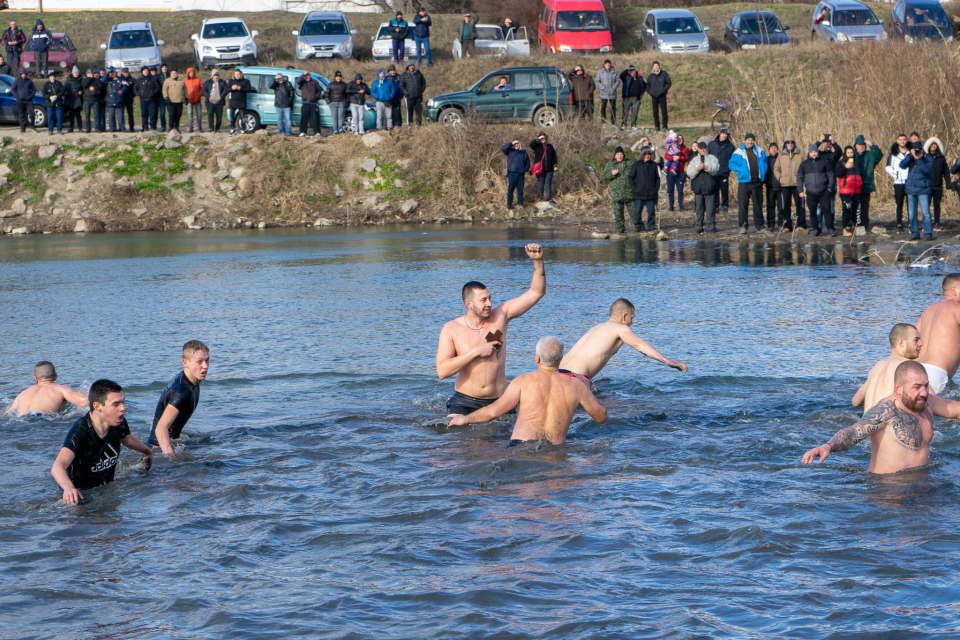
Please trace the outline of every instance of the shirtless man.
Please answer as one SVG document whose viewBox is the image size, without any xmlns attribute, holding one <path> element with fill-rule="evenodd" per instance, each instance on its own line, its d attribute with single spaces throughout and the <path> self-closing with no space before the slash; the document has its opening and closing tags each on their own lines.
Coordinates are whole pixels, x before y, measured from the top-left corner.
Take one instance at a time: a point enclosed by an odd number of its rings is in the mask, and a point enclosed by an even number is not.
<svg viewBox="0 0 960 640">
<path fill-rule="evenodd" d="M 191 417 L 199 403 L 200 391 L 200 382 L 206 378 L 208 371 L 210 358 L 209 349 L 203 342 L 192 340 L 183 345 L 182 354 L 183 371 L 178 374 L 164 391 L 157 405 L 150 435 L 146 444 L 152 447 L 159 447 L 168 458 L 174 455 L 171 440 L 178 439 L 183 428 Z"/>
<path fill-rule="evenodd" d="M 506 337 L 509 321 L 523 315 L 546 294 L 546 280 L 543 261 L 543 248 L 536 244 L 528 244 L 525 248 L 527 255 L 534 260 L 534 272 L 530 289 L 519 297 L 506 301 L 495 308 L 492 307 L 492 297 L 485 285 L 475 281 L 467 282 L 462 289 L 462 297 L 466 310 L 465 315 L 446 323 L 441 331 L 436 358 L 437 373 L 441 381 L 457 373 L 454 396 L 446 403 L 449 413 L 467 414 L 491 404 L 501 396 L 507 388 L 506 366 Z M 499 331 L 500 335 L 498 340 L 493 339 Z"/>
<path fill-rule="evenodd" d="M 608 321 L 593 327 L 576 343 L 560 364 L 560 373 L 573 376 L 578 374 L 588 379 L 595 377 L 619 350 L 623 344 L 627 344 L 646 356 L 673 368 L 685 372 L 689 371 L 687 365 L 680 361 L 669 360 L 647 342 L 637 337 L 630 328 L 635 316 L 635 306 L 629 301 L 621 297 L 612 304 Z"/>
<path fill-rule="evenodd" d="M 35 384 L 21 392 L 5 413 L 16 412 L 15 415 L 57 413 L 61 412 L 68 402 L 81 407 L 88 407 L 88 398 L 84 394 L 74 391 L 68 386 L 55 384 L 57 375 L 54 365 L 47 361 L 41 361 L 35 367 L 34 374 Z"/>
<path fill-rule="evenodd" d="M 510 440 L 523 441 L 544 439 L 554 444 L 561 444 L 565 442 L 572 418 L 578 406 L 582 407 L 595 422 L 602 423 L 607 420 L 607 411 L 596 399 L 588 388 L 578 381 L 559 373 L 558 369 L 563 355 L 563 343 L 557 338 L 548 335 L 537 342 L 535 359 L 537 371 L 519 376 L 510 383 L 505 392 L 497 401 L 468 415 L 451 414 L 450 426 L 487 422 L 503 415 L 519 405 L 519 414 Z"/>
<path fill-rule="evenodd" d="M 922 342 L 926 347 L 923 354 L 918 360 L 927 371 L 931 388 L 937 395 L 941 394 L 949 380 L 955 375 L 960 364 L 960 273 L 951 273 L 944 277 L 942 284 L 943 300 L 933 304 L 923 312 L 916 324 L 920 334 Z"/>
<path fill-rule="evenodd" d="M 922 364 L 910 359 L 899 364 L 895 371 L 893 394 L 870 408 L 858 422 L 837 432 L 828 442 L 805 453 L 802 462 L 809 465 L 818 455 L 820 464 L 832 453 L 848 450 L 868 436 L 871 440 L 871 461 L 867 471 L 871 473 L 887 474 L 928 464 L 930 460 L 930 443 L 933 436 L 934 415 L 950 419 L 960 419 L 960 403 L 930 395 L 928 377 Z"/>
<path fill-rule="evenodd" d="M 864 413 L 889 395 L 889 390 L 893 388 L 895 371 L 899 364 L 905 361 L 917 359 L 920 354 L 922 345 L 919 332 L 913 325 L 901 323 L 894 326 L 889 335 L 892 352 L 888 357 L 876 363 L 869 372 L 867 379 L 856 392 L 852 399 L 853 407 L 864 406 Z"/>
</svg>

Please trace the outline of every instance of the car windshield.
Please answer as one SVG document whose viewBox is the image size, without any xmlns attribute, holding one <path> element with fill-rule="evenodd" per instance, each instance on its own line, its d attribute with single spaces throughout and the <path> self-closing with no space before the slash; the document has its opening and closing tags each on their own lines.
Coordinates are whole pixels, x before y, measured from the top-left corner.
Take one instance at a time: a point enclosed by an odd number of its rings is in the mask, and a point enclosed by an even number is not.
<svg viewBox="0 0 960 640">
<path fill-rule="evenodd" d="M 934 27 L 946 29 L 950 29 L 949 22 L 945 13 L 940 7 L 915 7 L 907 9 L 905 18 L 906 24 L 911 26 Z"/>
<path fill-rule="evenodd" d="M 604 11 L 559 11 L 556 15 L 556 29 L 559 31 L 578 31 L 601 30 L 608 30 L 608 25 Z"/>
<path fill-rule="evenodd" d="M 782 33 L 783 29 L 778 19 L 772 16 L 768 16 L 761 19 L 753 17 L 741 20 L 741 33 L 759 35 L 773 33 Z"/>
<path fill-rule="evenodd" d="M 66 52 L 70 51 L 69 45 L 66 39 L 62 37 L 54 37 L 48 49 L 52 52 Z"/>
<path fill-rule="evenodd" d="M 347 25 L 341 20 L 310 20 L 303 23 L 300 33 L 301 36 L 343 36 L 348 34 Z"/>
<path fill-rule="evenodd" d="M 134 30 L 132 31 L 117 31 L 113 32 L 109 45 L 109 49 L 126 49 L 148 47 L 154 46 L 154 42 L 152 34 L 149 30 Z"/>
<path fill-rule="evenodd" d="M 834 17 L 833 25 L 839 27 L 848 27 L 871 26 L 879 25 L 879 21 L 871 9 L 859 9 L 857 10 L 840 10 L 835 12 Z"/>
<path fill-rule="evenodd" d="M 202 39 L 210 39 L 229 38 L 244 37 L 248 35 L 247 29 L 242 22 L 231 22 L 229 23 L 223 23 L 209 24 L 205 25 L 202 34 Z"/>
<path fill-rule="evenodd" d="M 496 27 L 476 27 L 477 35 L 477 40 L 498 41 L 502 41 L 503 37 L 500 28 Z"/>
<path fill-rule="evenodd" d="M 658 34 L 664 35 L 677 34 L 691 34 L 702 33 L 702 28 L 696 17 L 692 16 L 690 17 L 668 18 L 662 18 L 657 21 L 657 28 Z"/>
<path fill-rule="evenodd" d="M 381 26 L 376 38 L 379 41 L 392 39 L 390 32 L 387 26 Z"/>
</svg>

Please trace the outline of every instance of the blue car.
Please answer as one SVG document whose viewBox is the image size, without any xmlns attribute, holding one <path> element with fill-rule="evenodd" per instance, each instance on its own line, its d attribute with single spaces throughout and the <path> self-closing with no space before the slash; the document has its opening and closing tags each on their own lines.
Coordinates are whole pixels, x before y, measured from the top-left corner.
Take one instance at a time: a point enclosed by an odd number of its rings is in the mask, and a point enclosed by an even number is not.
<svg viewBox="0 0 960 640">
<path fill-rule="evenodd" d="M 7 75 L 0 75 L 0 123 L 5 124 L 12 124 L 19 125 L 19 118 L 15 100 L 10 93 L 10 90 L 15 78 Z M 39 91 L 33 98 L 34 110 L 34 127 L 46 127 L 46 110 L 45 101 Z"/>
<path fill-rule="evenodd" d="M 782 46 L 787 45 L 791 42 L 791 38 L 786 32 L 791 27 L 782 25 L 775 13 L 753 11 L 735 14 L 725 26 L 724 43 L 728 51 L 756 49 L 760 46 Z"/>
</svg>

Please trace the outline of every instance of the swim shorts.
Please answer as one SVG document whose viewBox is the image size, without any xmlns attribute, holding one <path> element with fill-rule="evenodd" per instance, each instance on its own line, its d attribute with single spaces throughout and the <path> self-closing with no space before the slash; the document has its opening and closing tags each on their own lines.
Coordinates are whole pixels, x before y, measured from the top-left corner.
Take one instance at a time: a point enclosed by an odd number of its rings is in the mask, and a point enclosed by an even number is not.
<svg viewBox="0 0 960 640">
<path fill-rule="evenodd" d="M 469 415 L 475 411 L 494 403 L 498 398 L 487 399 L 483 398 L 477 398 L 455 391 L 454 395 L 446 403 L 448 413 L 455 414 Z M 507 413 L 510 414 L 516 413 L 516 408 Z"/>
<path fill-rule="evenodd" d="M 948 372 L 941 368 L 931 364 L 921 363 L 927 373 L 930 387 L 934 392 L 935 394 L 940 395 L 949 381 Z"/>
<path fill-rule="evenodd" d="M 558 372 L 563 375 L 573 378 L 578 379 L 584 382 L 589 385 L 591 392 L 596 392 L 596 388 L 590 380 L 586 376 L 564 369 L 559 369 Z"/>
</svg>

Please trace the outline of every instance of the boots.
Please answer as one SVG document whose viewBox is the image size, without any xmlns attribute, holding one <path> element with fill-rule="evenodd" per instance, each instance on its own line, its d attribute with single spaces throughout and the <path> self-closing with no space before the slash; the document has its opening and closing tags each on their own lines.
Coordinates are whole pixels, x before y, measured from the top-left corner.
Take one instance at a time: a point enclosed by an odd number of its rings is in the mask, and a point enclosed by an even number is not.
<svg viewBox="0 0 960 640">
<path fill-rule="evenodd" d="M 191 125 L 188 129 L 188 133 L 193 133 L 193 128 Z"/>
</svg>

